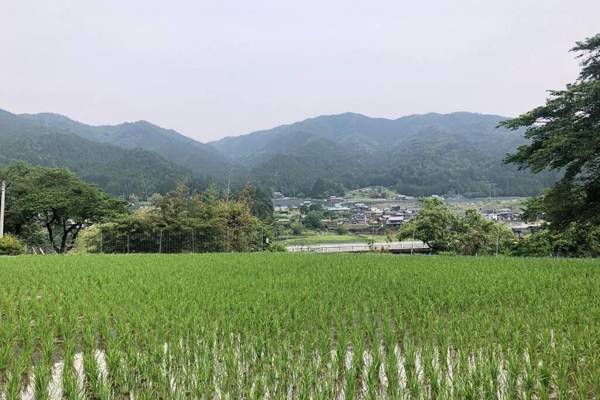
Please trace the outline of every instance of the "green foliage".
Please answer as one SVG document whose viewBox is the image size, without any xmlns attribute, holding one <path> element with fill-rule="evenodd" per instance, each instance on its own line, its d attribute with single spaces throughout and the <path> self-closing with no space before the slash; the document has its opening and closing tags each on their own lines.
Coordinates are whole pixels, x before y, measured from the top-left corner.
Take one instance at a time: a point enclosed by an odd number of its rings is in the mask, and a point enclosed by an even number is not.
<svg viewBox="0 0 600 400">
<path fill-rule="evenodd" d="M 559 257 L 596 257 L 600 256 L 600 225 L 593 223 L 571 223 L 562 231 L 555 233 L 554 250 L 555 255 Z"/>
<path fill-rule="evenodd" d="M 203 252 L 264 250 L 266 246 L 266 239 L 272 237 L 271 228 L 252 215 L 251 208 L 253 201 L 251 189 L 247 188 L 239 194 L 239 200 L 225 201 L 219 199 L 215 188 L 211 187 L 204 193 L 192 193 L 185 184 L 180 183 L 175 190 L 164 195 L 154 197 L 151 208 L 137 211 L 133 214 L 124 216 L 110 223 L 99 226 L 103 236 L 103 252 L 110 252 Z"/>
<path fill-rule="evenodd" d="M 319 199 L 327 198 L 330 196 L 343 196 L 345 193 L 344 189 L 342 185 L 322 178 L 318 178 L 314 183 L 311 189 L 310 194 L 311 198 L 321 198 Z"/>
<path fill-rule="evenodd" d="M 19 161 L 0 170 L 0 177 L 7 180 L 7 224 L 8 230 L 23 237 L 27 232 L 33 232 L 42 227 L 47 231 L 48 242 L 57 253 L 65 253 L 72 249 L 78 235 L 82 228 L 115 216 L 125 211 L 124 204 L 120 201 L 110 197 L 97 188 L 82 181 L 69 171 L 57 168 L 36 167 Z"/>
<path fill-rule="evenodd" d="M 536 195 L 556 180 L 556 174 L 548 173 L 538 176 L 520 172 L 501 163 L 504 154 L 523 143 L 523 139 L 505 130 L 499 132 L 493 128 L 504 118 L 496 116 L 462 113 L 444 115 L 430 114 L 387 120 L 351 114 L 316 118 L 293 125 L 272 129 L 277 135 L 268 135 L 269 131 L 215 142 L 220 154 L 214 148 L 143 121 L 113 126 L 92 127 L 53 114 L 17 115 L 0 110 L 0 165 L 21 159 L 36 165 L 65 167 L 77 173 L 80 177 L 110 193 L 127 196 L 133 193 L 146 201 L 155 191 L 163 193 L 173 190 L 178 180 L 187 179 L 190 187 L 203 191 L 212 181 L 223 182 L 227 171 L 231 171 L 232 186 L 239 187 L 250 180 L 261 187 L 278 190 L 290 195 L 324 197 L 344 194 L 344 188 L 358 188 L 368 186 L 385 186 L 406 194 L 419 196 L 437 193 L 458 193 L 472 195 Z M 244 166 L 233 171 L 225 157 Z"/>
<path fill-rule="evenodd" d="M 83 229 L 76 239 L 76 243 L 71 253 L 74 254 L 101 253 L 102 249 L 102 229 L 97 225 L 93 226 L 85 229 Z"/>
<path fill-rule="evenodd" d="M 321 203 L 312 203 L 314 204 L 310 204 L 310 205 L 308 208 L 309 211 L 323 211 L 323 207 Z"/>
<path fill-rule="evenodd" d="M 8 255 L 13 256 L 17 255 L 24 254 L 25 250 L 25 245 L 23 241 L 14 236 L 10 235 L 4 235 L 0 240 L 0 255 Z"/>
<path fill-rule="evenodd" d="M 304 227 L 301 223 L 297 222 L 292 222 L 290 226 L 291 229 L 293 234 L 295 235 L 299 235 L 303 233 L 304 229 Z"/>
<path fill-rule="evenodd" d="M 600 226 L 589 224 L 570 223 L 566 228 L 559 231 L 546 227 L 527 236 L 515 243 L 512 252 L 513 255 L 522 256 L 544 256 L 567 257 L 596 257 L 600 256 Z"/>
<path fill-rule="evenodd" d="M 415 239 L 420 240 L 429 246 L 432 252 L 437 252 L 449 250 L 453 243 L 455 235 L 453 231 L 457 218 L 451 210 L 440 200 L 436 198 L 424 198 L 419 200 L 419 205 L 420 209 L 417 217 L 411 220 L 402 226 L 399 232 L 398 236 L 400 240 L 409 239 Z"/>
<path fill-rule="evenodd" d="M 564 230 L 572 223 L 584 223 L 600 224 L 600 45 L 600 33 L 577 44 L 572 50 L 578 53 L 581 60 L 582 69 L 576 82 L 567 85 L 566 89 L 551 91 L 550 96 L 545 105 L 536 108 L 514 119 L 503 122 L 502 126 L 514 129 L 526 127 L 525 136 L 531 142 L 519 147 L 517 152 L 507 157 L 507 162 L 516 164 L 521 168 L 529 168 L 536 173 L 545 170 L 562 170 L 564 174 L 560 182 L 544 194 L 538 201 L 553 229 Z"/>
<path fill-rule="evenodd" d="M 319 230 L 324 230 L 326 226 L 323 221 L 324 216 L 322 211 L 317 210 L 313 210 L 308 212 L 305 216 L 303 220 L 304 226 L 310 229 Z"/>
<path fill-rule="evenodd" d="M 22 160 L 38 165 L 69 168 L 87 181 L 96 184 L 110 193 L 118 195 L 135 193 L 146 199 L 153 193 L 173 190 L 178 180 L 189 177 L 189 184 L 200 190 L 207 186 L 208 176 L 221 180 L 227 168 L 227 161 L 212 148 L 171 130 L 164 129 L 144 121 L 113 126 L 91 126 L 73 121 L 63 116 L 54 114 L 16 115 L 0 110 L 0 165 L 17 160 Z"/>
<path fill-rule="evenodd" d="M 339 235 L 344 235 L 348 233 L 348 229 L 342 224 L 338 224 L 335 229 L 335 232 Z"/>
<path fill-rule="evenodd" d="M 489 255 L 508 251 L 515 239 L 514 235 L 508 226 L 490 221 L 484 218 L 477 210 L 469 209 L 462 218 L 457 218 L 455 227 L 456 237 L 452 247 L 457 254 L 468 255 Z"/>
<path fill-rule="evenodd" d="M 486 220 L 477 210 L 467 210 L 464 216 L 460 217 L 454 214 L 450 208 L 437 198 L 419 199 L 420 210 L 417 216 L 401 227 L 398 236 L 401 240 L 406 239 L 415 239 L 420 240 L 427 244 L 434 253 L 453 253 L 465 255 L 480 255 L 506 253 L 510 248 L 515 239 L 513 233 L 507 226 Z"/>
<path fill-rule="evenodd" d="M 287 246 L 283 244 L 279 243 L 274 243 L 269 245 L 267 250 L 270 252 L 287 252 Z"/>
<path fill-rule="evenodd" d="M 272 222 L 273 218 L 273 207 L 270 194 L 269 192 L 251 185 L 246 185 L 236 196 L 238 200 L 249 205 L 251 213 L 263 221 Z"/>
<path fill-rule="evenodd" d="M 74 134 L 70 131 L 55 131 L 51 127 L 41 126 L 23 116 L 14 115 L 0 110 L 0 166 L 16 161 L 24 161 L 36 165 L 67 168 L 75 172 L 83 179 L 100 187 L 107 192 L 117 195 L 127 195 L 134 193 L 146 200 L 154 192 L 165 192 L 173 189 L 178 180 L 192 175 L 192 171 L 172 163 L 151 152 L 134 148 L 124 149 L 111 144 L 97 142 Z M 196 185 L 202 186 L 205 182 L 197 177 Z"/>
<path fill-rule="evenodd" d="M 35 398 L 55 398 L 43 394 L 56 378 L 65 398 L 208 399 L 263 399 L 268 392 L 271 399 L 401 398 L 422 399 L 589 399 L 597 394 L 600 371 L 599 313 L 600 269 L 594 260 L 416 256 L 297 254 L 260 253 L 256 254 L 149 255 L 0 258 L 0 374 L 6 399 L 19 399 L 24 388 L 35 382 Z M 63 362 L 62 375 L 55 366 Z"/>
<path fill-rule="evenodd" d="M 339 185 L 351 190 L 369 186 L 385 186 L 403 194 L 415 196 L 427 196 L 433 194 L 456 193 L 481 196 L 498 195 L 537 195 L 556 181 L 557 173 L 535 175 L 504 164 L 502 160 L 506 154 L 525 142 L 523 138 L 507 129 L 495 129 L 504 117 L 466 113 L 455 113 L 444 115 L 431 113 L 389 120 L 354 114 L 323 116 L 249 135 L 225 139 L 211 144 L 224 154 L 248 167 L 251 175 L 265 186 L 292 196 L 306 195 L 320 197 L 341 192 Z"/>
</svg>

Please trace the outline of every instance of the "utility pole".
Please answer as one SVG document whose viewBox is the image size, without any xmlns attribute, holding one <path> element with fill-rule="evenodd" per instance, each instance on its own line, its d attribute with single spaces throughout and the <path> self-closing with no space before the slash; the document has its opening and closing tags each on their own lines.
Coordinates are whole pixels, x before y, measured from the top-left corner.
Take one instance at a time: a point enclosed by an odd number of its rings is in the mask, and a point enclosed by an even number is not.
<svg viewBox="0 0 600 400">
<path fill-rule="evenodd" d="M 4 227 L 5 205 L 5 200 L 6 182 L 2 179 L 1 185 L 0 206 L 0 238 L 3 238 L 4 234 Z"/>
</svg>

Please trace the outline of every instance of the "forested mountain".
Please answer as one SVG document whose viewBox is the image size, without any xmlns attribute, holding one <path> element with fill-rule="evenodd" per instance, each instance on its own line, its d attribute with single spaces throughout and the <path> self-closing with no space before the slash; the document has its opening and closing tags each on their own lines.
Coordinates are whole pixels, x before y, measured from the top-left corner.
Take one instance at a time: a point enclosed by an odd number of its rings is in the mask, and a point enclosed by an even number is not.
<svg viewBox="0 0 600 400">
<path fill-rule="evenodd" d="M 67 167 L 89 182 L 97 184 L 105 190 L 114 194 L 128 194 L 149 195 L 155 192 L 163 192 L 173 189 L 180 179 L 192 179 L 192 171 L 168 161 L 155 153 L 139 149 L 128 150 L 109 144 L 92 141 L 66 131 L 46 126 L 41 126 L 36 122 L 26 118 L 0 110 L 0 165 L 19 160 L 46 166 Z"/>
<path fill-rule="evenodd" d="M 525 142 L 521 133 L 496 128 L 505 117 L 467 113 L 413 115 L 396 119 L 372 118 L 352 113 L 312 118 L 292 124 L 205 144 L 144 121 L 108 126 L 90 126 L 56 114 L 13 114 L 0 110 L 0 163 L 21 159 L 37 164 L 69 167 L 85 179 L 114 194 L 131 193 L 145 195 L 170 189 L 183 177 L 202 187 L 208 179 L 223 183 L 229 171 L 233 171 L 231 178 L 234 186 L 249 182 L 291 195 L 322 195 L 339 191 L 342 186 L 348 189 L 374 185 L 387 186 L 409 195 L 457 193 L 465 195 L 486 195 L 493 191 L 497 195 L 535 195 L 556 180 L 556 174 L 547 173 L 536 175 L 505 165 L 502 161 L 506 154 Z"/>
<path fill-rule="evenodd" d="M 23 114 L 19 116 L 46 128 L 65 133 L 71 133 L 98 142 L 110 144 L 126 149 L 140 149 L 153 152 L 178 165 L 191 170 L 195 173 L 202 176 L 224 176 L 228 168 L 226 159 L 210 146 L 196 141 L 170 129 L 165 129 L 145 121 L 141 121 L 116 125 L 93 126 L 80 123 L 61 115 L 49 113 L 41 113 L 39 114 Z"/>
<path fill-rule="evenodd" d="M 524 142 L 522 133 L 497 128 L 498 123 L 506 119 L 499 116 L 460 112 L 449 114 L 429 114 L 408 116 L 396 119 L 372 118 L 352 113 L 312 118 L 300 122 L 242 136 L 225 138 L 210 144 L 233 161 L 249 167 L 251 176 L 274 189 L 290 194 L 311 194 L 313 185 L 319 178 L 351 188 L 375 185 L 388 186 L 408 195 L 423 195 L 439 193 L 457 193 L 469 195 L 487 195 L 492 191 L 499 195 L 536 195 L 556 179 L 556 174 L 535 175 L 503 164 L 503 157 Z"/>
</svg>

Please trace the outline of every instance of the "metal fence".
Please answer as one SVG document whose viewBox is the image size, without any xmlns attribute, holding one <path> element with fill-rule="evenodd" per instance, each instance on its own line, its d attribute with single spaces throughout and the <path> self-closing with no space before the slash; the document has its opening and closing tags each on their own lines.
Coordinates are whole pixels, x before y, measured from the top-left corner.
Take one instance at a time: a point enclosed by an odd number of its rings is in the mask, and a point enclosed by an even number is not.
<svg viewBox="0 0 600 400">
<path fill-rule="evenodd" d="M 98 253 L 193 253 L 216 252 L 242 252 L 263 251 L 267 249 L 269 241 L 265 239 L 263 230 L 249 234 L 241 232 L 226 232 L 222 234 L 207 234 L 203 232 L 191 231 L 178 231 L 174 232 L 162 231 L 151 233 L 102 233 L 97 244 L 93 246 Z"/>
<path fill-rule="evenodd" d="M 84 239 L 80 236 L 77 241 L 77 245 L 71 250 L 76 252 L 95 253 L 131 254 L 136 253 L 195 253 L 218 252 L 244 252 L 267 251 L 273 242 L 267 238 L 263 229 L 250 233 L 233 230 L 222 232 L 212 232 L 188 230 L 145 232 L 100 232 L 96 235 Z M 27 244 L 27 254 L 42 255 L 57 253 L 50 244 L 45 242 Z"/>
</svg>

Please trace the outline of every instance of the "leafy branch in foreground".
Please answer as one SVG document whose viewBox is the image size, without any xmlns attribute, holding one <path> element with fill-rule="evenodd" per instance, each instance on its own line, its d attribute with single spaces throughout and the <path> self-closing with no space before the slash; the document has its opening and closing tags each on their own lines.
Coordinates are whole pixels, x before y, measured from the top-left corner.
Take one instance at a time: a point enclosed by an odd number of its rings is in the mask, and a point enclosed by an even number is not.
<svg viewBox="0 0 600 400">
<path fill-rule="evenodd" d="M 516 118 L 502 122 L 500 125 L 511 129 L 526 128 L 525 136 L 531 143 L 519 147 L 517 152 L 508 156 L 505 162 L 516 164 L 522 169 L 528 168 L 537 173 L 546 170 L 560 170 L 564 172 L 563 178 L 540 198 L 547 219 L 555 229 L 565 229 L 571 222 L 596 225 L 600 223 L 600 33 L 592 37 L 578 43 L 571 51 L 577 52 L 581 63 L 581 69 L 578 79 L 563 90 L 552 90 L 546 104 L 536 108 Z"/>
</svg>

